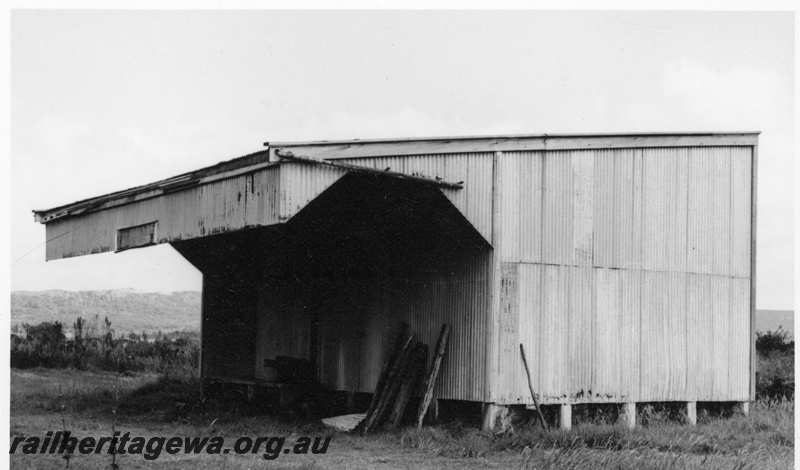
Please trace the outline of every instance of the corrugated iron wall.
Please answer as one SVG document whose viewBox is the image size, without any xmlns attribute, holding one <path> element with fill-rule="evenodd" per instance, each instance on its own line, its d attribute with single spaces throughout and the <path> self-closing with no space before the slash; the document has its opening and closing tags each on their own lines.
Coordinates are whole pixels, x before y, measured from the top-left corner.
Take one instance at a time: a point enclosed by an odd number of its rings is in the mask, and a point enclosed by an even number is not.
<svg viewBox="0 0 800 470">
<path fill-rule="evenodd" d="M 446 356 L 441 369 L 436 391 L 437 398 L 478 401 L 483 401 L 485 397 L 486 343 L 491 297 L 491 252 L 487 251 L 459 261 L 457 267 L 450 272 L 433 274 L 395 282 L 386 306 L 391 319 L 401 319 L 409 324 L 431 351 L 435 347 L 442 323 L 451 324 L 451 334 Z"/>
<path fill-rule="evenodd" d="M 434 348 L 442 323 L 450 323 L 452 334 L 437 384 L 436 397 L 445 399 L 484 401 L 485 341 L 491 285 L 487 276 L 489 255 L 484 254 L 466 263 L 458 271 L 451 274 L 430 274 L 411 279 L 388 279 L 364 285 L 359 291 L 372 294 L 348 301 L 350 309 L 333 310 L 324 314 L 320 326 L 320 340 L 323 345 L 321 364 L 321 378 L 325 384 L 336 390 L 374 391 L 382 367 L 401 321 L 409 324 L 417 339 L 428 345 L 430 350 Z M 359 308 L 366 298 L 366 304 Z"/>
<path fill-rule="evenodd" d="M 499 250 L 502 264 L 499 353 L 497 357 L 499 374 L 492 391 L 495 401 L 506 403 L 531 402 L 518 352 L 507 344 L 524 343 L 528 351 L 535 388 L 545 403 L 692 400 L 744 400 L 748 398 L 750 331 L 750 209 L 751 147 L 689 147 L 504 153 L 499 160 L 500 204 Z"/>
<path fill-rule="evenodd" d="M 407 279 L 351 280 L 350 293 L 319 322 L 320 379 L 335 390 L 372 391 L 398 323 L 407 321 L 428 345 L 434 345 L 442 322 L 453 324 L 453 334 L 437 392 L 439 398 L 510 403 L 530 403 L 517 346 L 522 341 L 528 351 L 534 386 L 544 403 L 685 400 L 745 400 L 748 394 L 750 271 L 750 193 L 751 149 L 747 147 L 707 147 L 513 152 L 498 156 L 498 228 L 492 228 L 492 153 L 356 158 L 349 163 L 465 182 L 465 190 L 443 192 L 487 240 L 495 239 L 496 254 L 489 251 L 457 261 L 458 268 L 443 272 L 426 272 Z M 263 342 L 256 353 L 256 375 L 262 358 L 281 353 L 303 357 L 310 347 L 302 299 L 296 302 L 291 329 L 284 320 L 260 319 L 259 333 L 280 327 L 284 337 Z M 282 176 L 295 188 L 308 188 L 298 197 L 306 202 L 328 186 L 315 175 L 304 178 L 301 165 Z M 498 316 L 491 314 L 494 256 L 499 255 Z M 499 372 L 487 381 L 487 340 L 496 333 L 497 351 L 490 366 Z M 261 302 L 258 315 L 270 309 Z"/>
<path fill-rule="evenodd" d="M 436 396 L 445 399 L 484 401 L 485 339 L 491 287 L 489 276 L 491 253 L 487 252 L 453 262 L 453 270 L 436 273 L 423 273 L 412 278 L 378 279 L 349 279 L 338 288 L 335 295 L 326 295 L 323 301 L 315 300 L 314 282 L 305 285 L 290 283 L 268 286 L 260 292 L 256 316 L 257 320 L 255 378 L 268 378 L 263 361 L 281 355 L 310 359 L 312 310 L 318 313 L 319 378 L 323 384 L 335 390 L 373 392 L 382 367 L 401 322 L 407 323 L 420 341 L 434 349 L 442 323 L 450 323 L 452 333 L 437 385 Z"/>
<path fill-rule="evenodd" d="M 370 330 L 365 332 L 365 338 L 372 342 L 368 351 L 362 352 L 370 363 L 360 385 L 362 391 L 371 391 L 376 383 L 385 351 L 392 339 L 386 329 L 400 321 L 406 321 L 430 348 L 434 347 L 442 323 L 448 322 L 452 326 L 448 357 L 443 363 L 436 396 L 445 399 L 485 401 L 487 341 L 491 310 L 493 252 L 487 251 L 454 261 L 453 269 L 447 273 L 427 273 L 411 279 L 397 279 L 390 282 L 387 291 L 374 299 L 375 305 L 371 310 L 386 316 L 367 320 Z M 341 162 L 429 177 L 438 177 L 451 182 L 464 182 L 464 190 L 442 192 L 487 241 L 492 241 L 493 179 L 493 153 L 484 152 L 383 157 L 366 157 L 336 160 Z"/>
</svg>

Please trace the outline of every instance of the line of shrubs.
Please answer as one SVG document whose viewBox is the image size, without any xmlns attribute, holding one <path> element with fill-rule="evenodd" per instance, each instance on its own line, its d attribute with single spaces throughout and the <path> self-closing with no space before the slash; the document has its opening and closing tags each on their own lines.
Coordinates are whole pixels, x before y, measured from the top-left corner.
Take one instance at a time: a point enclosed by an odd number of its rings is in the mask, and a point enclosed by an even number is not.
<svg viewBox="0 0 800 470">
<path fill-rule="evenodd" d="M 68 338 L 61 322 L 44 322 L 33 325 L 24 324 L 19 332 L 11 334 L 11 366 L 17 368 L 49 367 L 58 368 L 96 369 L 123 372 L 130 371 L 171 372 L 195 374 L 199 367 L 200 347 L 199 334 L 195 332 L 173 332 L 166 334 L 160 332 L 151 336 L 131 333 L 124 337 L 116 337 L 107 317 L 101 322 L 96 317 L 92 323 L 78 316 L 72 327 L 72 335 Z M 786 331 L 780 328 L 776 331 L 758 332 L 756 340 L 758 359 L 756 390 L 758 397 L 771 398 L 794 398 L 794 342 Z"/>
<path fill-rule="evenodd" d="M 779 327 L 776 331 L 757 332 L 756 343 L 756 348 L 758 355 L 757 377 L 756 384 L 756 393 L 758 397 L 774 399 L 788 398 L 793 400 L 794 390 L 794 340 L 790 338 L 789 333 Z"/>
<path fill-rule="evenodd" d="M 200 347 L 199 334 L 195 332 L 173 332 L 165 334 L 159 332 L 153 335 L 131 333 L 125 336 L 116 336 L 107 317 L 101 322 L 96 316 L 92 323 L 78 316 L 72 327 L 72 334 L 69 338 L 61 322 L 42 322 L 34 325 L 24 324 L 11 335 L 11 366 L 20 369 L 36 367 L 90 369 L 122 372 L 145 371 L 164 373 L 188 373 L 194 375 L 199 367 Z"/>
</svg>

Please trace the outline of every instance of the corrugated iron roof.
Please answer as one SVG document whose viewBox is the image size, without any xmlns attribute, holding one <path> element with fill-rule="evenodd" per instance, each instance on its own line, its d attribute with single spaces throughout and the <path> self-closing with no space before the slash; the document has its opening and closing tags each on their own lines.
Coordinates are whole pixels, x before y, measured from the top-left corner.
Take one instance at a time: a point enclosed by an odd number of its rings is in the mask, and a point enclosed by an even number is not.
<svg viewBox="0 0 800 470">
<path fill-rule="evenodd" d="M 105 208 L 127 204 L 224 179 L 238 176 L 281 164 L 285 161 L 297 162 L 307 164 L 335 167 L 348 172 L 371 173 L 391 177 L 414 181 L 421 184 L 429 184 L 451 189 L 462 189 L 463 182 L 448 182 L 440 179 L 417 176 L 342 163 L 331 162 L 295 155 L 291 152 L 276 154 L 282 160 L 270 161 L 268 150 L 264 150 L 185 173 L 151 183 L 103 195 L 81 200 L 52 208 L 33 211 L 37 222 L 46 223 L 68 216 L 72 216 Z"/>
<path fill-rule="evenodd" d="M 452 188 L 459 188 L 462 184 L 377 169 L 324 161 L 341 158 L 399 154 L 451 153 L 462 151 L 467 147 L 471 151 L 508 151 L 542 149 L 555 149 L 574 144 L 585 148 L 616 147 L 706 145 L 755 145 L 759 131 L 737 132 L 651 132 L 629 133 L 577 133 L 497 135 L 444 137 L 333 140 L 265 143 L 267 149 L 155 182 L 50 208 L 33 211 L 37 222 L 45 223 L 70 215 L 74 215 L 118 205 L 126 204 L 218 180 L 252 172 L 281 163 L 281 158 L 339 167 L 348 171 L 371 172 Z"/>
</svg>

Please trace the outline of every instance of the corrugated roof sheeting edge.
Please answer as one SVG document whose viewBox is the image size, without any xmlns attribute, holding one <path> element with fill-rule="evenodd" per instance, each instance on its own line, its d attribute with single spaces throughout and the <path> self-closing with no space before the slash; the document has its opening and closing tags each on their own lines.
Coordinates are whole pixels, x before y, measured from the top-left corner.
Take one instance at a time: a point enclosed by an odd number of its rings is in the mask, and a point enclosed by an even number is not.
<svg viewBox="0 0 800 470">
<path fill-rule="evenodd" d="M 263 151 L 207 167 L 148 184 L 78 201 L 53 208 L 33 211 L 36 221 L 45 224 L 65 217 L 74 216 L 140 201 L 226 179 L 244 175 L 287 162 L 333 167 L 348 172 L 367 173 L 408 180 L 423 184 L 431 184 L 450 189 L 462 189 L 462 182 L 450 182 L 439 179 L 408 175 L 390 171 L 383 171 L 373 168 L 313 159 L 287 152 L 279 155 L 280 161 L 268 161 L 267 151 Z"/>
<path fill-rule="evenodd" d="M 757 144 L 759 131 L 743 131 L 739 132 L 682 132 L 549 134 L 536 134 L 412 138 L 349 140 L 282 142 L 269 142 L 264 144 L 271 149 L 289 150 L 308 157 L 328 159 L 427 154 L 438 154 L 476 152 L 493 152 L 590 149 L 707 146 L 752 146 Z"/>
</svg>

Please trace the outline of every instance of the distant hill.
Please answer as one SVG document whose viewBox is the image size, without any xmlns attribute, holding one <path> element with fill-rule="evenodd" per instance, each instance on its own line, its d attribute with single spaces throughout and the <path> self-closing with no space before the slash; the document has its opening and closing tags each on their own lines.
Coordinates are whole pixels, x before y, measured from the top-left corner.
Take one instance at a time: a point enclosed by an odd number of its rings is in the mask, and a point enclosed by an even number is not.
<svg viewBox="0 0 800 470">
<path fill-rule="evenodd" d="M 756 315 L 756 331 L 774 331 L 781 327 L 793 337 L 793 320 L 794 312 L 790 310 L 757 310 Z"/>
<path fill-rule="evenodd" d="M 60 321 L 64 324 L 66 332 L 71 333 L 73 322 L 80 316 L 92 322 L 96 314 L 101 322 L 105 316 L 111 321 L 111 325 L 117 334 L 152 332 L 160 331 L 165 332 L 180 330 L 200 330 L 200 315 L 201 293 L 194 291 L 185 291 L 166 294 L 158 293 L 144 293 L 125 289 L 121 290 L 87 291 L 67 291 L 57 290 L 35 291 L 12 291 L 11 296 L 11 327 L 25 323 L 33 324 L 45 321 Z"/>
</svg>

